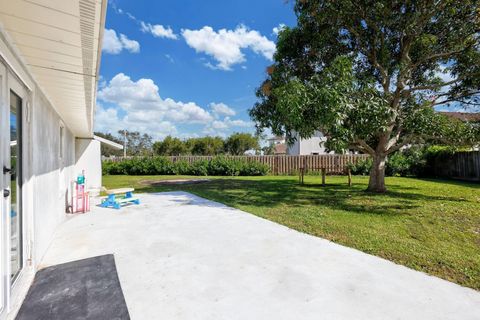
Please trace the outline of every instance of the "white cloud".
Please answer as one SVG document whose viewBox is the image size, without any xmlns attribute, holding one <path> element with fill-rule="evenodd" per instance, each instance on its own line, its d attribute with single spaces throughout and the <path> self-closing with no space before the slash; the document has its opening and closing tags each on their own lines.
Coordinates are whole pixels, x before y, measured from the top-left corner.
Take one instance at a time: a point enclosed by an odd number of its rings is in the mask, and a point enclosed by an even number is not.
<svg viewBox="0 0 480 320">
<path fill-rule="evenodd" d="M 122 50 L 126 50 L 132 53 L 138 53 L 140 50 L 140 45 L 137 41 L 129 39 L 126 35 L 122 34 L 118 38 L 116 31 L 112 29 L 105 29 L 104 33 L 102 50 L 107 53 L 112 54 L 118 54 L 122 52 Z"/>
<path fill-rule="evenodd" d="M 250 128 L 254 126 L 254 123 L 249 121 L 239 120 L 240 119 L 234 120 L 233 120 L 228 117 L 227 116 L 224 120 L 224 124 L 225 123 L 230 127 L 237 127 Z"/>
<path fill-rule="evenodd" d="M 217 118 L 223 116 L 233 116 L 237 113 L 234 110 L 227 105 L 223 103 L 211 103 L 210 105 L 210 109 L 211 107 L 213 113 Z"/>
<path fill-rule="evenodd" d="M 235 129 L 234 131 L 242 131 L 251 132 L 254 127 L 254 123 L 249 121 L 240 120 L 240 119 L 233 120 L 229 117 L 226 117 L 222 120 L 216 120 L 205 126 L 203 133 L 205 134 L 219 136 L 223 137 L 227 136 L 227 132 Z"/>
<path fill-rule="evenodd" d="M 139 24 L 140 24 L 140 30 L 145 33 L 151 33 L 154 37 L 173 39 L 175 40 L 179 38 L 173 31 L 171 27 L 165 27 L 159 24 L 154 24 L 148 23 L 139 19 L 129 12 L 125 11 L 113 4 L 114 11 L 118 14 L 122 15 L 126 15 L 129 19 Z"/>
<path fill-rule="evenodd" d="M 95 131 L 107 132 L 115 134 L 120 130 L 138 131 L 144 133 L 148 133 L 156 139 L 163 139 L 165 136 L 177 134 L 177 129 L 170 121 L 148 122 L 142 122 L 132 116 L 128 115 L 121 117 L 117 109 L 113 108 L 106 108 L 97 102 L 97 106 L 95 122 Z"/>
<path fill-rule="evenodd" d="M 180 135 L 199 133 L 224 136 L 232 129 L 243 128 L 244 131 L 252 131 L 254 126 L 252 122 L 231 118 L 236 112 L 223 103 L 213 103 L 209 105 L 211 112 L 201 107 L 194 102 L 186 102 L 176 101 L 171 98 L 161 98 L 159 89 L 152 79 L 139 79 L 135 81 L 123 73 L 115 75 L 105 86 L 99 88 L 96 118 L 95 123 L 95 130 L 114 133 L 122 129 L 126 129 L 148 133 L 156 139 L 160 139 L 167 135 L 182 136 Z M 176 124 L 185 124 L 189 127 L 196 126 L 196 132 L 186 132 L 178 133 Z"/>
<path fill-rule="evenodd" d="M 215 120 L 212 124 L 211 128 L 215 129 L 219 130 L 218 129 L 222 130 L 224 129 L 228 129 L 228 125 L 222 121 Z"/>
<path fill-rule="evenodd" d="M 286 25 L 282 23 L 281 23 L 276 27 L 274 27 L 272 31 L 273 31 L 273 34 L 278 35 L 280 31 L 281 31 L 286 28 Z"/>
<path fill-rule="evenodd" d="M 121 52 L 123 48 L 123 46 L 114 29 L 105 29 L 103 39 L 103 43 L 102 50 L 108 53 L 113 54 L 117 54 Z"/>
<path fill-rule="evenodd" d="M 175 40 L 179 38 L 178 37 L 173 31 L 171 27 L 163 27 L 165 26 L 159 24 L 153 25 L 149 23 L 145 23 L 144 21 L 140 21 L 141 27 L 141 31 L 147 33 L 151 33 L 154 37 L 171 39 Z"/>
<path fill-rule="evenodd" d="M 192 102 L 185 103 L 176 101 L 170 98 L 162 99 L 159 94 L 159 90 L 156 84 L 150 79 L 140 79 L 136 81 L 132 81 L 130 77 L 122 73 L 119 73 L 111 79 L 107 86 L 102 89 L 98 93 L 98 98 L 103 101 L 116 104 L 125 110 L 131 118 L 139 122 L 172 121 L 187 123 L 205 123 L 213 120 L 212 116 L 209 112 Z"/>
<path fill-rule="evenodd" d="M 234 30 L 221 29 L 217 33 L 211 26 L 205 26 L 199 30 L 182 29 L 182 34 L 188 45 L 197 51 L 204 53 L 214 58 L 217 62 L 216 68 L 223 70 L 231 70 L 232 66 L 246 61 L 245 56 L 242 50 L 248 48 L 257 54 L 260 54 L 271 61 L 276 49 L 275 44 L 255 30 L 249 30 L 245 25 L 240 25 Z"/>
<path fill-rule="evenodd" d="M 140 52 L 140 46 L 138 42 L 134 40 L 128 39 L 128 37 L 123 34 L 120 34 L 120 40 L 123 45 L 123 48 L 128 51 L 133 53 L 137 53 Z"/>
<path fill-rule="evenodd" d="M 103 76 L 101 75 L 99 75 L 98 80 L 98 88 L 100 89 L 106 86 L 107 84 L 107 83 Z"/>
</svg>

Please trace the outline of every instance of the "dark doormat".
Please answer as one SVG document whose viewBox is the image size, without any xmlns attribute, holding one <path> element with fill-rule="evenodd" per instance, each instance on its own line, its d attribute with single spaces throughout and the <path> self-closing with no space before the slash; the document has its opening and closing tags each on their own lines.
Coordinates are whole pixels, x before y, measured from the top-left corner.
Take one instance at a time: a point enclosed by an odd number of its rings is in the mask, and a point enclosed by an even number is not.
<svg viewBox="0 0 480 320">
<path fill-rule="evenodd" d="M 49 267 L 38 272 L 16 318 L 18 320 L 56 320 L 105 319 L 126 320 L 130 319 L 117 273 L 113 255 L 104 255 Z"/>
</svg>

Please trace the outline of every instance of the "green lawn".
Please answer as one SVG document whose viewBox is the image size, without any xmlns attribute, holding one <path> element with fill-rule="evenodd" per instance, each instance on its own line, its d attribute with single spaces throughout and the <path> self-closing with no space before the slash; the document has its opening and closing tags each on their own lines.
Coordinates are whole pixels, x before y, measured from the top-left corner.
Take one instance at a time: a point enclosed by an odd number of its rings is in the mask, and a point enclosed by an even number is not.
<svg viewBox="0 0 480 320">
<path fill-rule="evenodd" d="M 307 176 L 303 186 L 299 185 L 296 177 L 278 176 L 257 177 L 213 178 L 210 182 L 199 185 L 189 185 L 150 187 L 141 182 L 147 180 L 178 179 L 178 176 L 104 176 L 104 185 L 110 188 L 133 186 L 140 192 L 182 190 L 238 208 L 297 230 L 333 241 L 457 283 L 480 290 L 480 185 L 440 180 L 424 180 L 409 178 L 387 178 L 388 194 L 376 195 L 364 192 L 368 177 L 353 177 L 353 187 L 346 186 L 346 177 L 327 177 L 327 187 L 321 187 L 321 177 Z"/>
</svg>

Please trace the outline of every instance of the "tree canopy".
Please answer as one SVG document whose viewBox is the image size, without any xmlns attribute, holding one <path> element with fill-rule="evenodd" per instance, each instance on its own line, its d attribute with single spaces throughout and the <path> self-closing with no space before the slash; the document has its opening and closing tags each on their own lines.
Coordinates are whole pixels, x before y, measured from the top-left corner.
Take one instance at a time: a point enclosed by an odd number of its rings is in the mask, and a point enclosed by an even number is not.
<svg viewBox="0 0 480 320">
<path fill-rule="evenodd" d="M 236 155 L 243 155 L 246 151 L 251 150 L 259 150 L 259 141 L 258 137 L 248 133 L 235 133 L 228 137 L 225 143 L 225 149 L 229 154 Z"/>
<path fill-rule="evenodd" d="M 137 156 L 151 154 L 152 145 L 153 137 L 145 133 L 141 133 L 137 131 L 120 130 L 118 131 L 119 139 L 123 140 L 126 136 L 126 144 L 127 148 L 126 149 L 127 155 L 132 156 Z"/>
<path fill-rule="evenodd" d="M 224 140 L 222 137 L 213 137 L 209 136 L 196 138 L 190 138 L 185 140 L 181 140 L 178 138 L 168 136 L 161 141 L 158 141 L 153 144 L 153 150 L 155 154 L 166 156 L 191 155 L 208 156 L 223 154 L 227 153 L 235 155 L 240 155 L 250 149 L 258 149 L 258 139 L 251 134 L 243 133 L 235 133 Z"/>
<path fill-rule="evenodd" d="M 268 76 L 256 93 L 259 100 L 250 112 L 259 129 L 271 128 L 274 134 L 285 134 L 291 142 L 297 136 L 309 139 L 318 129 L 328 137 L 326 145 L 329 149 L 339 151 L 352 148 L 371 155 L 373 159 L 369 191 L 385 192 L 384 175 L 386 157 L 406 145 L 431 141 L 461 144 L 471 144 L 479 141 L 478 127 L 451 120 L 435 112 L 435 106 L 453 104 L 456 108 L 480 106 L 480 0 L 455 1 L 451 0 L 424 1 L 312 0 L 297 0 L 295 6 L 298 22 L 296 27 L 283 29 L 279 35 L 274 64 L 267 70 Z"/>
<path fill-rule="evenodd" d="M 158 141 L 154 143 L 152 147 L 153 151 L 156 155 L 169 156 L 177 156 L 185 154 L 187 151 L 187 146 L 183 141 L 178 138 L 168 136 L 162 141 Z"/>
<path fill-rule="evenodd" d="M 221 137 L 217 137 L 205 136 L 207 137 L 194 138 L 188 139 L 186 142 L 188 149 L 192 155 L 208 156 L 220 154 L 224 153 L 224 141 Z"/>
</svg>

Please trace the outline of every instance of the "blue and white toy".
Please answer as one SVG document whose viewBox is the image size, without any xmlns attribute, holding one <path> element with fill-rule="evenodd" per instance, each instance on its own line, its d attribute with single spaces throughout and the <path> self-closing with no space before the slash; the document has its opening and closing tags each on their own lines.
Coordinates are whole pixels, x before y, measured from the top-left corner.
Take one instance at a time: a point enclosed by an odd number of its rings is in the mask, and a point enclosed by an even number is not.
<svg viewBox="0 0 480 320">
<path fill-rule="evenodd" d="M 133 195 L 134 188 L 122 188 L 120 189 L 105 190 L 108 196 L 102 200 L 101 207 L 112 207 L 116 209 L 120 209 L 122 205 L 129 204 L 140 204 L 140 199 Z"/>
</svg>

